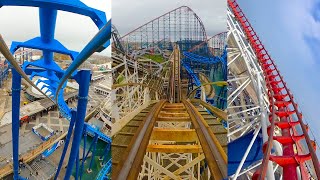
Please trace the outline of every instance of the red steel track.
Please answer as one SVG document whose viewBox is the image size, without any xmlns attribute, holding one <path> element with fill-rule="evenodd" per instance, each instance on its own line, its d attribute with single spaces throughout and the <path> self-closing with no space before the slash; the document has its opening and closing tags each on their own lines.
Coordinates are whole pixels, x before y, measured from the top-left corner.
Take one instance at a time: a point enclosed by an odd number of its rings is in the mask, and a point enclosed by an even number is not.
<svg viewBox="0 0 320 180">
<path fill-rule="evenodd" d="M 271 58 L 248 20 L 235 0 L 228 0 L 228 4 L 232 11 L 236 19 L 239 23 L 256 55 L 263 72 L 268 90 L 268 93 L 270 104 L 269 108 L 270 112 L 269 120 L 271 124 L 268 128 L 269 139 L 264 145 L 263 152 L 264 150 L 264 158 L 261 167 L 254 175 L 253 179 L 264 179 L 265 177 L 269 160 L 273 161 L 283 168 L 283 180 L 294 180 L 298 179 L 297 170 L 296 166 L 300 167 L 301 174 L 303 179 L 309 179 L 307 170 L 305 166 L 305 161 L 312 160 L 314 170 L 318 179 L 320 179 L 320 171 L 319 162 L 315 152 L 315 142 L 311 140 L 308 134 L 308 126 L 304 124 L 302 114 L 298 110 L 298 106 L 294 99 L 293 95 L 289 90 L 278 69 L 274 62 Z M 271 155 L 272 141 L 275 140 L 282 144 L 283 154 L 282 156 Z M 304 138 L 309 152 L 307 154 L 303 154 L 301 142 Z M 282 130 L 281 136 L 274 136 L 274 127 L 277 126 Z M 297 127 L 300 126 L 302 130 L 302 134 L 297 134 Z M 293 150 L 297 147 L 297 153 Z"/>
</svg>

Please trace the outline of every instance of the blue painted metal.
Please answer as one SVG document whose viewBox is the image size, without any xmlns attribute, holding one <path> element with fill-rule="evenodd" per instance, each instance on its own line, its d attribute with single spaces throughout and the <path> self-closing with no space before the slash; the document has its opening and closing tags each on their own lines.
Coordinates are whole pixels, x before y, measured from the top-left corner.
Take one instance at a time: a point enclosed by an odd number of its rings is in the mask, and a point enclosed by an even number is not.
<svg viewBox="0 0 320 180">
<path fill-rule="evenodd" d="M 78 159 L 79 155 L 79 148 L 78 151 L 76 161 L 76 169 L 75 176 L 75 180 L 78 180 L 79 176 L 79 166 L 80 168 L 79 163 L 79 157 Z"/>
<path fill-rule="evenodd" d="M 70 76 L 86 59 L 91 56 L 96 49 L 100 49 L 98 48 L 106 41 L 111 38 L 111 19 L 96 35 L 85 47 L 79 54 L 75 60 L 70 65 L 61 79 L 58 89 L 59 89 L 63 86 L 62 85 Z M 57 96 L 59 92 L 56 92 L 56 96 Z"/>
<path fill-rule="evenodd" d="M 242 158 L 254 135 L 254 131 L 251 131 L 245 135 L 229 143 L 228 144 L 228 176 L 229 176 L 233 175 L 236 171 L 242 159 Z M 262 146 L 263 146 L 263 142 L 261 132 L 260 133 L 257 137 L 251 149 L 247 158 L 243 165 L 242 169 L 244 169 L 262 159 L 263 155 Z"/>
<path fill-rule="evenodd" d="M 77 120 L 75 124 L 74 132 L 75 136 L 73 136 L 73 140 L 70 155 L 66 172 L 64 179 L 66 180 L 70 179 L 70 178 L 72 171 L 73 166 L 76 159 L 80 157 L 78 156 L 77 158 L 79 148 L 80 147 L 81 137 L 83 136 L 79 136 L 77 135 L 82 134 L 84 125 L 84 121 L 85 117 L 87 104 L 88 100 L 87 97 L 88 97 L 90 81 L 91 77 L 90 70 L 82 70 L 77 73 L 77 74 L 75 78 L 79 85 L 78 105 L 77 106 Z"/>
<path fill-rule="evenodd" d="M 88 125 L 84 123 L 84 119 L 86 111 L 86 106 L 87 100 L 85 98 L 87 94 L 90 80 L 90 71 L 86 70 L 79 72 L 76 69 L 91 55 L 95 52 L 100 51 L 109 46 L 111 34 L 111 21 L 107 22 L 106 17 L 104 12 L 91 8 L 78 0 L 0 0 L 0 6 L 30 6 L 39 8 L 40 28 L 40 36 L 29 40 L 25 42 L 12 42 L 10 50 L 13 55 L 16 50 L 24 47 L 42 50 L 43 56 L 41 59 L 33 62 L 25 62 L 22 67 L 25 73 L 32 79 L 36 76 L 45 78 L 47 79 L 39 79 L 37 83 L 45 83 L 44 87 L 48 88 L 45 93 L 48 93 L 51 98 L 56 99 L 60 113 L 67 119 L 70 120 L 70 124 L 64 148 L 61 157 L 55 179 L 58 177 L 68 146 L 74 125 L 75 123 L 75 132 L 82 133 L 83 127 L 89 127 L 89 133 L 97 136 L 104 141 L 111 143 L 111 139 Z M 68 49 L 54 38 L 57 13 L 58 10 L 70 12 L 90 17 L 95 24 L 100 30 L 93 40 L 79 53 Z M 13 109 L 17 109 L 12 116 L 13 121 L 12 125 L 13 143 L 14 177 L 18 179 L 18 152 L 20 93 L 16 92 L 20 89 L 21 79 L 20 74 L 13 79 L 13 101 L 12 105 Z M 80 86 L 79 93 L 79 98 L 77 111 L 70 109 L 64 99 L 63 92 L 68 78 L 76 79 Z M 78 152 L 81 138 L 81 136 L 73 139 L 67 172 L 65 179 L 69 179 L 74 161 L 78 162 L 76 167 L 79 171 L 79 158 L 75 156 Z M 74 61 L 69 68 L 65 71 L 58 66 L 53 59 L 53 52 L 69 55 Z M 83 81 L 85 76 L 87 80 Z M 19 77 L 20 81 L 16 79 Z"/>
<path fill-rule="evenodd" d="M 50 156 L 54 151 L 55 153 L 55 151 L 58 147 L 62 145 L 60 141 L 58 142 L 56 142 L 53 146 L 42 153 L 42 157 L 44 158 Z"/>
<path fill-rule="evenodd" d="M 202 63 L 209 64 L 215 64 L 219 62 L 223 62 L 223 59 L 220 57 L 215 56 L 211 57 L 206 57 L 198 55 L 193 53 L 187 52 L 185 52 L 187 51 L 183 52 L 183 56 L 184 54 L 185 58 L 190 59 L 190 61 Z"/>
<path fill-rule="evenodd" d="M 57 180 L 58 177 L 63 164 L 64 159 L 69 145 L 71 134 L 72 136 L 72 132 L 76 119 L 77 119 L 76 116 L 77 115 L 75 110 L 73 109 L 72 108 L 71 113 L 72 115 L 68 130 L 68 133 L 66 137 L 65 142 L 64 148 L 61 156 L 57 170 L 55 175 L 54 180 Z"/>
<path fill-rule="evenodd" d="M 88 124 L 85 124 L 86 126 L 87 133 L 91 135 L 91 136 L 95 136 L 95 134 L 97 134 L 99 139 L 100 139 L 105 142 L 110 143 L 112 142 L 110 141 L 112 141 L 110 137 L 106 136 L 105 134 L 94 128 Z"/>
<path fill-rule="evenodd" d="M 210 78 L 212 82 L 217 81 L 227 81 L 227 54 L 226 46 L 221 56 L 214 56 L 211 51 L 207 51 L 207 53 L 203 55 L 199 55 L 194 53 L 184 51 L 183 54 L 184 58 L 182 61 L 182 65 L 186 71 L 189 76 L 188 85 L 188 94 L 193 90 L 194 85 L 198 86 L 202 85 L 201 84 L 199 76 L 199 71 L 205 74 Z M 227 89 L 224 87 L 220 87 L 216 89 L 216 95 L 214 99 L 207 98 L 206 101 L 211 104 L 221 109 L 226 109 L 226 101 Z M 215 74 L 217 74 L 220 68 L 222 72 L 222 77 L 215 77 Z M 195 95 L 196 98 L 200 98 L 200 88 Z M 209 48 L 204 48 L 207 49 Z"/>
<path fill-rule="evenodd" d="M 18 175 L 19 169 L 19 138 L 20 114 L 20 101 L 21 81 L 21 77 L 17 71 L 13 69 L 12 72 L 12 109 L 15 111 L 12 111 L 12 135 L 13 155 L 13 169 L 14 177 L 13 175 L 14 180 L 17 180 L 19 177 L 19 173 Z"/>
<path fill-rule="evenodd" d="M 87 139 L 87 134 L 86 132 L 87 126 L 84 126 L 83 135 L 84 139 L 83 137 L 84 140 L 82 141 L 84 142 L 83 149 L 82 161 L 80 171 L 80 177 L 82 177 L 84 167 L 84 163 L 86 159 L 85 158 L 86 145 Z"/>
<path fill-rule="evenodd" d="M 111 146 L 110 148 L 111 144 L 110 142 L 109 144 L 106 145 L 108 146 L 106 146 L 102 155 L 100 158 L 101 160 L 102 158 L 102 164 L 104 164 L 107 158 L 107 154 L 110 150 Z"/>
<path fill-rule="evenodd" d="M 67 0 L 69 1 L 61 0 L 0 0 L 0 6 L 27 6 L 43 8 L 47 8 L 64 11 L 82 15 L 90 17 L 97 27 L 100 29 L 106 24 L 107 20 L 104 12 L 87 6 L 79 0 Z M 103 48 L 100 49 L 100 51 L 109 46 L 110 42 L 108 40 L 108 42 L 104 44 Z"/>
<path fill-rule="evenodd" d="M 93 143 L 93 151 L 92 152 L 90 164 L 88 169 L 91 170 L 91 168 L 93 164 L 96 150 L 96 147 L 99 135 L 97 134 L 95 134 L 94 139 L 92 143 Z"/>
<path fill-rule="evenodd" d="M 99 173 L 96 179 L 97 180 L 104 180 L 111 179 L 106 175 L 110 172 L 111 172 L 112 163 L 112 159 L 110 159 L 103 167 L 101 171 Z"/>
<path fill-rule="evenodd" d="M 186 63 L 185 59 L 182 60 L 182 65 L 186 70 L 187 72 L 191 77 L 194 81 L 194 83 L 196 86 L 200 86 L 201 84 L 200 80 L 197 74 L 198 73 L 195 73 L 193 69 Z"/>
</svg>

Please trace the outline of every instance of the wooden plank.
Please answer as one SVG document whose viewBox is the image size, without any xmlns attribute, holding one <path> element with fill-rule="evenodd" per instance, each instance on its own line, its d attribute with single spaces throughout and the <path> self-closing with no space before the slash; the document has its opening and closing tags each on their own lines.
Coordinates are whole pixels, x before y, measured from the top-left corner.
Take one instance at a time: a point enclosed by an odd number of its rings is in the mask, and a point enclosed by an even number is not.
<svg viewBox="0 0 320 180">
<path fill-rule="evenodd" d="M 147 150 L 147 152 L 153 152 L 170 153 L 202 153 L 203 151 L 200 145 L 148 145 Z"/>
<path fill-rule="evenodd" d="M 187 122 L 191 121 L 190 117 L 168 117 L 158 116 L 157 121 L 161 121 L 172 122 Z"/>
<path fill-rule="evenodd" d="M 183 142 L 191 142 L 198 141 L 198 138 L 195 130 L 193 129 L 168 129 L 158 128 L 154 128 L 154 129 L 150 138 L 150 140 L 170 141 Z"/>
</svg>

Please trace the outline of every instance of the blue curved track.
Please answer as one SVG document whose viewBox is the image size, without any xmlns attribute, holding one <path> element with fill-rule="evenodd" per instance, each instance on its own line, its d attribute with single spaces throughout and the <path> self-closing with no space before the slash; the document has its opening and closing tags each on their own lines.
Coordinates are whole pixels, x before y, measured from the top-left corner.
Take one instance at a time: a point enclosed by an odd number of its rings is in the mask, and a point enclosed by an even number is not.
<svg viewBox="0 0 320 180">
<path fill-rule="evenodd" d="M 227 81 L 227 53 L 225 48 L 221 56 L 215 56 L 211 53 L 207 53 L 199 55 L 199 53 L 195 52 L 191 53 L 186 51 L 183 52 L 184 59 L 182 61 L 182 65 L 185 69 L 189 77 L 188 89 L 188 93 L 193 90 L 194 85 L 199 86 L 201 85 L 199 74 L 200 72 L 205 74 L 212 82 L 217 81 Z M 207 97 L 207 102 L 221 109 L 226 109 L 226 98 L 227 92 L 226 94 L 227 89 L 224 87 L 222 88 L 216 88 L 216 93 L 217 95 L 215 99 L 208 99 Z M 196 95 L 196 98 L 200 98 L 200 89 Z"/>
</svg>

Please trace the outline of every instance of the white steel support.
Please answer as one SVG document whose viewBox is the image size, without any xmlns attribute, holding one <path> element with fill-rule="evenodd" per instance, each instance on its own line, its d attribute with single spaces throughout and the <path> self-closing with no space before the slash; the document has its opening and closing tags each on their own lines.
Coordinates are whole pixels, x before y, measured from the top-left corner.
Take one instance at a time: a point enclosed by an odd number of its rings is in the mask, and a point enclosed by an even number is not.
<svg viewBox="0 0 320 180">
<path fill-rule="evenodd" d="M 267 127 L 269 122 L 268 117 L 268 109 L 269 103 L 264 78 L 256 56 L 245 35 L 237 21 L 234 18 L 234 16 L 228 7 L 227 16 L 227 22 L 229 30 L 228 37 L 228 61 L 229 77 L 228 81 L 229 85 L 228 108 L 228 139 L 231 141 L 241 137 L 249 131 L 254 130 L 257 125 L 262 129 L 263 142 L 266 142 L 268 138 Z M 239 175 L 243 175 L 245 173 L 240 172 L 242 166 L 245 160 L 246 156 L 250 152 L 251 146 L 249 146 L 233 178 L 234 179 L 238 178 Z M 267 179 L 274 180 L 273 166 L 272 162 L 270 162 L 268 167 L 267 175 Z M 245 176 L 251 176 L 253 172 L 246 172 Z M 253 138 L 250 144 L 253 143 Z"/>
</svg>

